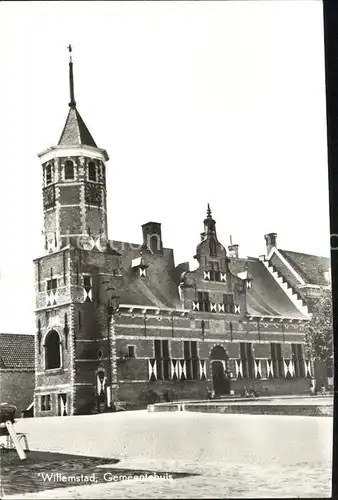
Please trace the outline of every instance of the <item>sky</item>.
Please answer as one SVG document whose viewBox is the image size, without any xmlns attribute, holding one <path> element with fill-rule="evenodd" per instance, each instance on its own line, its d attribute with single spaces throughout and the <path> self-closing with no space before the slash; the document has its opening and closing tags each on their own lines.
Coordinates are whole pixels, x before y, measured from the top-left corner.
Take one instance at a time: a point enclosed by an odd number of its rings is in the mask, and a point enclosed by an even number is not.
<svg viewBox="0 0 338 500">
<path fill-rule="evenodd" d="M 202 231 L 208 202 L 216 219 L 218 239 L 227 247 L 231 240 L 239 245 L 240 256 L 258 256 L 265 252 L 264 233 L 277 232 L 279 248 L 326 256 L 330 254 L 323 21 L 321 1 L 296 1 L 214 2 L 209 0 L 197 2 L 0 2 L 0 59 L 2 76 L 0 80 L 1 131 L 0 264 L 0 332 L 35 332 L 32 259 L 43 255 L 42 176 L 38 153 L 58 142 L 69 109 L 68 44 L 72 43 L 77 107 L 98 146 L 107 150 L 110 157 L 107 168 L 108 214 L 109 239 L 137 243 L 141 241 L 141 225 L 150 220 L 161 222 L 164 247 L 174 248 L 176 264 L 192 260 Z"/>
</svg>

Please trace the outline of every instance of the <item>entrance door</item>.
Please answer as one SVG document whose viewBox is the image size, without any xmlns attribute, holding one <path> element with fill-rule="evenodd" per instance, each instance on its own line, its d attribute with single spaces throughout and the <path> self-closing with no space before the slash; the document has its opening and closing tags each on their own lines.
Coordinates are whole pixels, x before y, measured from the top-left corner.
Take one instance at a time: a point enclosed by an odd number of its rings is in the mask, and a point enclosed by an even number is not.
<svg viewBox="0 0 338 500">
<path fill-rule="evenodd" d="M 230 379 L 229 374 L 224 368 L 224 364 L 220 361 L 212 361 L 212 371 L 213 385 L 215 393 L 215 396 L 218 396 L 230 394 Z"/>
<path fill-rule="evenodd" d="M 228 369 L 228 356 L 226 352 L 222 346 L 215 346 L 212 350 L 210 357 L 211 361 L 212 370 L 213 388 L 216 396 L 221 396 L 230 394 L 230 375 Z"/>
</svg>

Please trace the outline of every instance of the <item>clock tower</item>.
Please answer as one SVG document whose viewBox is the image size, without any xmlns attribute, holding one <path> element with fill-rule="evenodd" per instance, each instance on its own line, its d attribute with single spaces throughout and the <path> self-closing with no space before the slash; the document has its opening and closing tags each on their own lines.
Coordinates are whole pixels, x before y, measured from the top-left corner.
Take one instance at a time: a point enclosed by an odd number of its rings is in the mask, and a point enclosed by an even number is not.
<svg viewBox="0 0 338 500">
<path fill-rule="evenodd" d="M 98 148 L 76 107 L 74 92 L 73 61 L 70 56 L 69 67 L 70 98 L 68 115 L 58 143 L 39 155 L 42 164 L 45 249 L 42 256 L 34 260 L 36 305 L 35 379 L 34 416 L 69 415 L 98 411 L 109 406 L 114 372 L 113 347 L 109 327 L 109 310 L 112 291 L 119 286 L 121 264 L 119 253 L 110 247 L 107 234 L 106 171 L 105 164 L 108 160 L 108 153 L 103 149 Z"/>
<path fill-rule="evenodd" d="M 57 146 L 54 146 L 39 154 L 42 165 L 43 181 L 43 200 L 44 222 L 45 248 L 46 252 L 53 252 L 60 249 L 71 241 L 88 235 L 95 240 L 102 235 L 107 236 L 106 170 L 105 163 L 109 159 L 106 151 L 98 147 L 83 120 L 76 106 L 74 91 L 73 62 L 70 56 L 69 67 L 70 101 L 67 119 Z"/>
</svg>

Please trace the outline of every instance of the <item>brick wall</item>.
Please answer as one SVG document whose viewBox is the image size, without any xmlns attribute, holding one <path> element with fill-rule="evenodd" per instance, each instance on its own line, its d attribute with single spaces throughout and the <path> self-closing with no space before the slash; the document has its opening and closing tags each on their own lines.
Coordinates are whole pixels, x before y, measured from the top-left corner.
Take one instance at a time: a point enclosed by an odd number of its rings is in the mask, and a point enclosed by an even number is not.
<svg viewBox="0 0 338 500">
<path fill-rule="evenodd" d="M 20 412 L 24 410 L 33 402 L 34 388 L 34 371 L 3 370 L 0 370 L 0 391 L 1 403 L 7 402 L 17 407 L 16 417 L 20 417 Z"/>
</svg>

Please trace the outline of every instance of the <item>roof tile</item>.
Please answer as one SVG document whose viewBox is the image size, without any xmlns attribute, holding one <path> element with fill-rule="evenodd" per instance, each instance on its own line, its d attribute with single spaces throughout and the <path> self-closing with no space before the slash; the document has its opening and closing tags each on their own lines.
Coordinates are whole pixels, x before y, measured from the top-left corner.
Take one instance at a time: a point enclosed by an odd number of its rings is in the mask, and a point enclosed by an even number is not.
<svg viewBox="0 0 338 500">
<path fill-rule="evenodd" d="M 91 146 L 96 148 L 97 146 L 95 142 L 83 120 L 81 116 L 76 108 L 71 107 L 68 114 L 65 125 L 60 138 L 58 145 L 67 145 L 71 146 L 78 145 L 84 145 Z"/>
<path fill-rule="evenodd" d="M 34 335 L 28 334 L 18 334 L 0 333 L 0 369 L 25 369 L 34 370 L 35 364 L 35 358 Z"/>
</svg>

